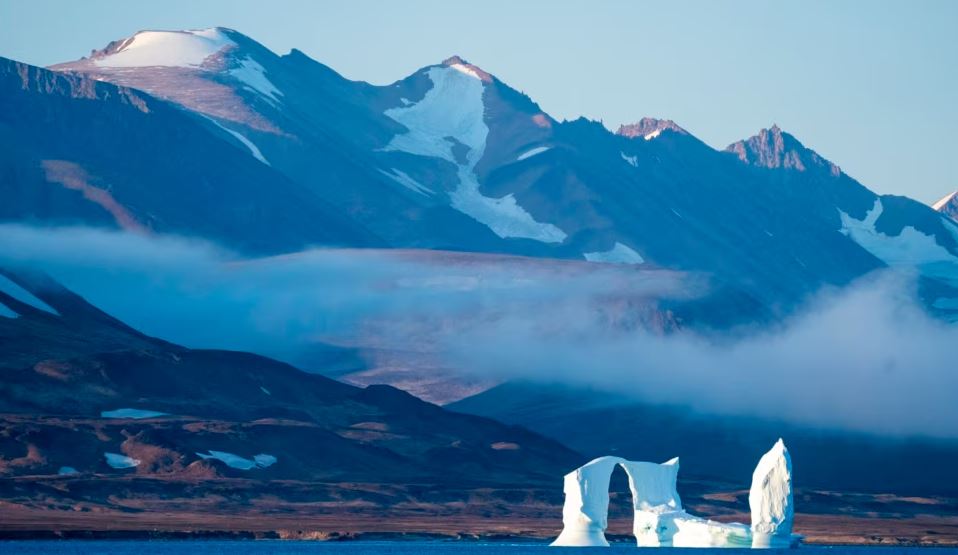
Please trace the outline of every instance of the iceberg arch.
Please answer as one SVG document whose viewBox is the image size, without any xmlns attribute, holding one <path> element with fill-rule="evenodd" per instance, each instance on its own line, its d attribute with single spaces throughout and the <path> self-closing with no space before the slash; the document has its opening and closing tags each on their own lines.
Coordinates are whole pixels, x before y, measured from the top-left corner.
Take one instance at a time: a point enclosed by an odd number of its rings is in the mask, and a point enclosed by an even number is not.
<svg viewBox="0 0 958 555">
<path fill-rule="evenodd" d="M 624 469 L 628 477 L 634 509 L 633 533 L 638 547 L 734 547 L 775 548 L 796 546 L 799 538 L 791 533 L 794 511 L 791 483 L 791 459 L 783 440 L 779 440 L 760 460 L 754 472 L 749 498 L 752 517 L 751 527 L 737 523 L 720 523 L 689 514 L 683 508 L 676 487 L 679 464 L 678 457 L 660 464 L 650 462 L 630 461 L 619 457 L 607 456 L 595 459 L 564 476 L 563 530 L 551 546 L 609 546 L 606 538 L 610 477 L 617 464 Z"/>
</svg>

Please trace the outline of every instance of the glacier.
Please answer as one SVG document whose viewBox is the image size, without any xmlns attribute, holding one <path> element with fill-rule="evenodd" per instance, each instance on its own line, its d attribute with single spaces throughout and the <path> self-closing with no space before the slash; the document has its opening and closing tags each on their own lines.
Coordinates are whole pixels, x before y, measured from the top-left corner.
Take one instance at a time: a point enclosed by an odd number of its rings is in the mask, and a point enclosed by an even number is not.
<svg viewBox="0 0 958 555">
<path fill-rule="evenodd" d="M 563 530 L 551 545 L 564 547 L 609 546 L 605 533 L 607 526 L 610 477 L 616 466 L 621 466 L 627 474 L 632 497 L 634 513 L 633 532 L 638 547 L 725 547 L 780 548 L 797 546 L 801 537 L 792 534 L 794 507 L 791 483 L 791 458 L 783 441 L 779 439 L 769 451 L 763 455 L 754 471 L 749 497 L 752 520 L 751 525 L 715 522 L 684 511 L 676 486 L 680 459 L 675 458 L 661 464 L 642 461 L 632 461 L 613 456 L 598 457 L 564 476 Z"/>
<path fill-rule="evenodd" d="M 497 198 L 483 196 L 474 168 L 483 157 L 489 130 L 484 121 L 485 106 L 483 102 L 484 87 L 481 77 L 472 69 L 461 64 L 429 68 L 427 75 L 434 85 L 419 102 L 389 109 L 383 114 L 406 127 L 407 132 L 394 136 L 383 150 L 404 152 L 415 155 L 440 158 L 457 166 L 458 186 L 449 195 L 452 207 L 490 228 L 498 236 L 504 238 L 524 238 L 549 243 L 562 243 L 567 235 L 555 225 L 538 221 L 520 205 L 512 194 Z M 469 148 L 464 162 L 459 161 L 453 153 L 455 141 Z"/>
</svg>

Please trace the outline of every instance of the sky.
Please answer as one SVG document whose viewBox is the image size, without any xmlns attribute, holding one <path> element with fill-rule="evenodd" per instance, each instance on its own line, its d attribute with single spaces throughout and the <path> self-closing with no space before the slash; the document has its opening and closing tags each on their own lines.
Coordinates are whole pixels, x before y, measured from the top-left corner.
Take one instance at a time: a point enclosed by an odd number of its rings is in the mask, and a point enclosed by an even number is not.
<svg viewBox="0 0 958 555">
<path fill-rule="evenodd" d="M 39 66 L 72 60 L 143 29 L 184 29 L 226 26 L 245 33 L 281 55 L 295 47 L 352 79 L 385 85 L 456 53 L 530 96 L 556 119 L 598 119 L 611 129 L 646 116 L 671 118 L 710 145 L 720 149 L 775 123 L 878 193 L 905 195 L 929 203 L 958 188 L 958 164 L 954 164 L 958 111 L 958 2 L 947 0 L 885 1 L 881 0 L 725 1 L 617 1 L 505 0 L 372 2 L 368 0 L 322 1 L 168 0 L 148 3 L 125 0 L 0 0 L 0 55 Z"/>
</svg>

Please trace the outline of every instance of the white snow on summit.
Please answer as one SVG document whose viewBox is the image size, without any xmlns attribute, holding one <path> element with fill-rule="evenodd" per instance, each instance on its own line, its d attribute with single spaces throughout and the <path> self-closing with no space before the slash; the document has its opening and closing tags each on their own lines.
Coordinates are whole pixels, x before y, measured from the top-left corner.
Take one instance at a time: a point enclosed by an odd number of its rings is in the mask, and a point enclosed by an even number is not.
<svg viewBox="0 0 958 555">
<path fill-rule="evenodd" d="M 441 158 L 458 166 L 459 185 L 450 195 L 451 206 L 487 226 L 500 237 L 527 238 L 550 243 L 562 242 L 567 236 L 562 230 L 551 224 L 538 222 L 509 195 L 499 198 L 487 197 L 481 194 L 474 168 L 483 155 L 489 130 L 484 121 L 483 83 L 478 73 L 463 65 L 430 67 L 427 74 L 434 85 L 418 103 L 386 110 L 383 114 L 407 127 L 408 132 L 394 136 L 384 150 L 405 152 L 416 155 Z M 454 143 L 446 138 L 451 137 L 468 148 L 465 163 L 459 163 L 453 153 Z"/>
<path fill-rule="evenodd" d="M 57 316 L 61 315 L 57 311 L 28 291 L 5 276 L 0 273 L 0 291 L 23 303 L 31 306 L 35 308 Z"/>
<path fill-rule="evenodd" d="M 611 250 L 605 251 L 584 253 L 583 255 L 586 261 L 619 264 L 642 264 L 645 260 L 639 253 L 622 243 L 616 242 Z"/>
<path fill-rule="evenodd" d="M 629 164 L 634 167 L 638 166 L 637 156 L 629 156 L 624 153 L 620 151 L 620 155 L 624 161 L 625 161 Z"/>
<path fill-rule="evenodd" d="M 958 194 L 958 190 L 945 196 L 933 204 L 932 207 L 934 210 L 939 211 L 953 199 Z"/>
<path fill-rule="evenodd" d="M 112 68 L 161 66 L 166 67 L 193 67 L 201 65 L 205 59 L 226 47 L 236 45 L 219 29 L 211 29 L 184 31 L 141 31 L 125 41 L 115 53 L 94 60 L 95 66 Z"/>
<path fill-rule="evenodd" d="M 461 73 L 469 76 L 473 78 L 481 81 L 482 77 L 473 69 L 463 64 L 459 63 L 454 63 L 448 66 L 448 67 Z"/>
<path fill-rule="evenodd" d="M 547 151 L 552 147 L 544 146 L 539 146 L 541 147 L 536 147 L 524 152 L 517 157 L 517 161 L 521 161 L 542 153 Z"/>
<path fill-rule="evenodd" d="M 925 275 L 944 279 L 950 281 L 958 281 L 958 259 L 942 246 L 938 244 L 934 236 L 927 235 L 910 226 L 904 227 L 898 236 L 890 236 L 876 230 L 875 225 L 883 210 L 881 199 L 876 199 L 873 207 L 862 220 L 856 220 L 843 211 L 839 210 L 842 224 L 841 232 L 849 237 L 872 254 L 890 266 L 895 267 L 916 267 Z"/>
</svg>

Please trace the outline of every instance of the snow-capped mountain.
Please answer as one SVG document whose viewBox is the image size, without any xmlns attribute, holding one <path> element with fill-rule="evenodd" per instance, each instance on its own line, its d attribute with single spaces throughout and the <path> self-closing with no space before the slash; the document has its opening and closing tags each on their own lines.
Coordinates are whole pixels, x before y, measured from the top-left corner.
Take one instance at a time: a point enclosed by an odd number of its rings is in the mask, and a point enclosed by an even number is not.
<svg viewBox="0 0 958 555">
<path fill-rule="evenodd" d="M 943 197 L 932 205 L 933 209 L 949 217 L 958 223 L 958 190 Z"/>
<path fill-rule="evenodd" d="M 304 212 L 327 214 L 296 225 L 273 223 L 269 249 L 281 253 L 309 244 L 363 244 L 505 253 L 666 267 L 707 274 L 717 281 L 745 289 L 766 304 L 787 307 L 824 284 L 842 285 L 882 265 L 917 265 L 934 284 L 935 297 L 955 296 L 958 243 L 953 223 L 928 207 L 903 197 L 877 196 L 776 125 L 718 152 L 670 120 L 644 118 L 613 133 L 591 120 L 555 121 L 532 100 L 483 69 L 455 56 L 384 87 L 348 80 L 296 50 L 280 56 L 233 29 L 215 28 L 195 31 L 144 31 L 110 44 L 86 58 L 52 67 L 53 73 L 7 61 L 7 76 L 34 74 L 36 79 L 7 78 L 5 129 L 38 137 L 32 145 L 20 146 L 33 161 L 18 173 L 47 188 L 64 180 L 34 167 L 55 159 L 109 192 L 118 208 L 109 216 L 68 186 L 56 185 L 76 198 L 68 217 L 97 223 L 136 222 L 154 229 L 184 228 L 234 247 L 249 247 L 246 229 L 210 229 L 206 212 L 201 226 L 158 215 L 170 192 L 157 199 L 158 184 L 126 188 L 161 165 L 172 174 L 166 149 L 129 155 L 127 144 L 158 144 L 147 127 L 163 120 L 165 130 L 185 130 L 216 147 L 194 144 L 181 156 L 198 158 L 181 175 L 168 175 L 162 183 L 201 184 L 211 207 L 237 195 L 235 181 L 271 184 L 249 189 L 249 202 L 278 203 L 291 196 L 315 199 L 288 210 L 291 219 Z M 5 185 L 19 201 L 3 215 L 9 220 L 64 218 L 48 200 L 31 197 L 23 180 Z M 82 130 L 94 128 L 117 141 L 81 156 L 45 143 L 87 140 Z M 49 86 L 25 92 L 38 79 L 98 91 L 94 110 Z M 64 128 L 63 120 L 17 117 L 21 107 L 59 107 L 84 123 Z M 123 94 L 149 106 L 149 116 L 118 122 L 114 110 L 133 111 Z M 254 209 L 246 209 L 265 222 L 283 207 Z M 173 153 L 186 150 L 182 144 L 170 144 Z"/>
</svg>

